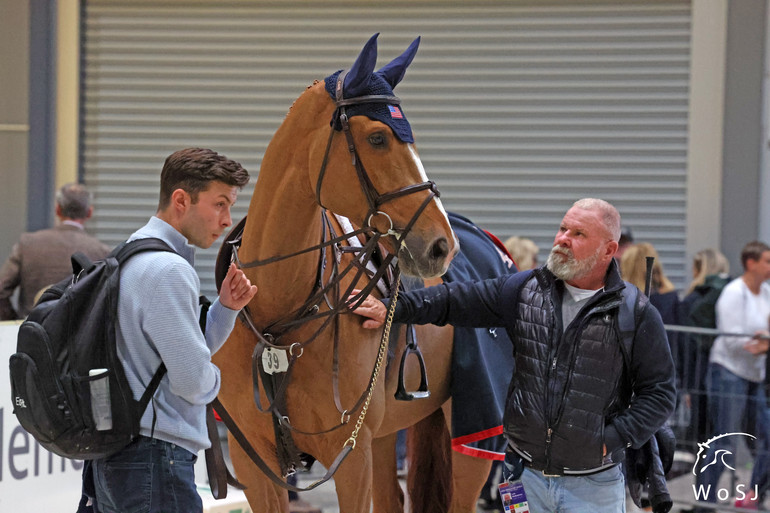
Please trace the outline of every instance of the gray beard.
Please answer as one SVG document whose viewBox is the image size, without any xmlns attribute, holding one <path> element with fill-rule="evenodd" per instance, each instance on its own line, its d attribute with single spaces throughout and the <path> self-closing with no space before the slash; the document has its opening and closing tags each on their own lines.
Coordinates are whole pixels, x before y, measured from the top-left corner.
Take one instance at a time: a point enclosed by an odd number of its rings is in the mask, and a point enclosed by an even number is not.
<svg viewBox="0 0 770 513">
<path fill-rule="evenodd" d="M 566 281 L 570 281 L 581 278 L 590 273 L 599 260 L 601 247 L 595 254 L 581 261 L 576 260 L 571 250 L 567 248 L 563 248 L 559 246 L 553 246 L 546 263 L 546 267 L 559 279 Z M 566 258 L 561 258 L 556 255 L 566 256 Z"/>
</svg>

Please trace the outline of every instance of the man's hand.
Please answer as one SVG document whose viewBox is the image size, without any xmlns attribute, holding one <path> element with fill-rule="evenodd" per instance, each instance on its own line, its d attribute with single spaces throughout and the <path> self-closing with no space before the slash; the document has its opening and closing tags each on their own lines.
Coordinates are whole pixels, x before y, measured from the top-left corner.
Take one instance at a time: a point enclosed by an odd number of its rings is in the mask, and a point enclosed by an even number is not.
<svg viewBox="0 0 770 513">
<path fill-rule="evenodd" d="M 364 300 L 356 309 L 351 304 L 351 310 L 354 314 L 369 318 L 363 322 L 363 327 L 369 329 L 381 328 L 385 321 L 387 314 L 387 310 L 384 304 L 379 300 L 369 295 Z M 354 296 L 362 292 L 358 289 L 354 289 L 347 301 L 352 301 Z"/>
<path fill-rule="evenodd" d="M 770 346 L 770 340 L 766 339 L 769 334 L 768 331 L 762 330 L 755 333 L 755 338 L 753 338 L 742 347 L 753 355 L 757 355 L 767 353 Z"/>
<path fill-rule="evenodd" d="M 257 292 L 257 287 L 251 283 L 242 270 L 238 269 L 234 263 L 231 263 L 226 276 L 221 284 L 219 298 L 220 304 L 232 310 L 240 310 L 247 305 Z"/>
</svg>

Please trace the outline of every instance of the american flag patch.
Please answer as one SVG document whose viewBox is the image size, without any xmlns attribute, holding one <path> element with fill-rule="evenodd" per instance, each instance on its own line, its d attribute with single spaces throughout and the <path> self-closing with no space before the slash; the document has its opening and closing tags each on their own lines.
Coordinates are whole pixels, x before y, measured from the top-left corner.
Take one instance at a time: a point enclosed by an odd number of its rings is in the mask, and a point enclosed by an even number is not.
<svg viewBox="0 0 770 513">
<path fill-rule="evenodd" d="M 390 105 L 388 105 L 389 110 L 391 115 L 391 118 L 396 119 L 403 119 L 403 115 L 398 106 Z"/>
</svg>

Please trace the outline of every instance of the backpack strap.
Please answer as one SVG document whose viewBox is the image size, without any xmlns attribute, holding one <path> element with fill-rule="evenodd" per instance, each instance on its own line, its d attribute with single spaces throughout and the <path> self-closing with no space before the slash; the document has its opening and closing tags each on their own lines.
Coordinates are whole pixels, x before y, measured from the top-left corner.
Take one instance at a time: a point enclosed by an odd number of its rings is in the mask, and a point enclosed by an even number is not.
<svg viewBox="0 0 770 513">
<path fill-rule="evenodd" d="M 131 257 L 141 252 L 150 251 L 160 251 L 176 253 L 169 245 L 159 238 L 143 238 L 125 242 L 119 245 L 112 251 L 108 257 L 114 257 L 120 266 Z M 137 404 L 140 415 L 145 411 L 149 404 L 161 381 L 167 370 L 165 365 L 162 361 Z M 155 411 L 153 405 L 153 413 L 152 432 L 154 429 L 156 420 Z"/>
<path fill-rule="evenodd" d="M 121 265 L 129 258 L 138 253 L 146 251 L 162 251 L 176 253 L 169 245 L 159 238 L 142 238 L 133 240 L 128 242 L 124 242 L 119 245 L 108 255 L 115 258 Z"/>
<path fill-rule="evenodd" d="M 623 301 L 620 306 L 618 316 L 618 326 L 620 338 L 620 347 L 627 376 L 630 380 L 631 356 L 633 352 L 633 344 L 637 326 L 641 318 L 642 312 L 647 305 L 649 300 L 638 288 L 627 283 L 625 288 L 621 292 Z"/>
</svg>

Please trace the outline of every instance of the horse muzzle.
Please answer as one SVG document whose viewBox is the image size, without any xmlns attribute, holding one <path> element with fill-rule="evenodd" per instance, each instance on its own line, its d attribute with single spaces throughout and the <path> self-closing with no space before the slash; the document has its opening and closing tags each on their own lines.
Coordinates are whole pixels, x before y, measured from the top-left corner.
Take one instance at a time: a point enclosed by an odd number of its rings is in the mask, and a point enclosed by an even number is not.
<svg viewBox="0 0 770 513">
<path fill-rule="evenodd" d="M 405 274 L 425 279 L 441 276 L 445 273 L 452 259 L 459 249 L 459 245 L 453 233 L 451 241 L 442 235 L 427 241 L 416 234 L 409 234 L 398 251 L 399 267 Z"/>
</svg>

